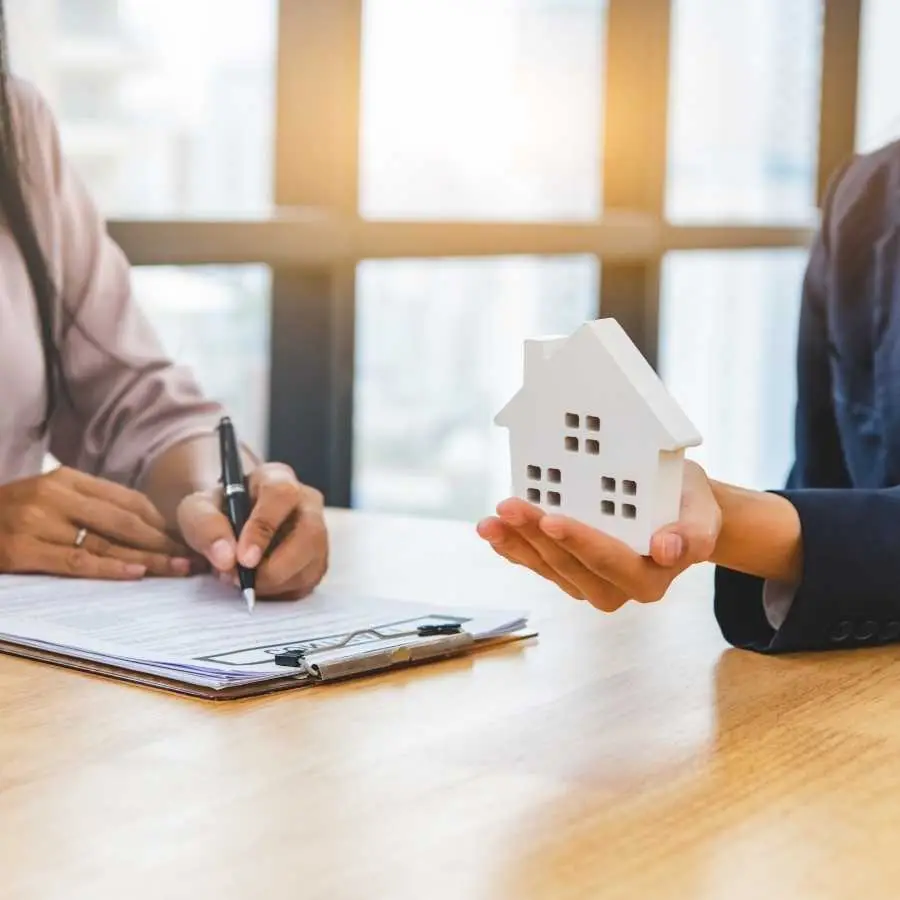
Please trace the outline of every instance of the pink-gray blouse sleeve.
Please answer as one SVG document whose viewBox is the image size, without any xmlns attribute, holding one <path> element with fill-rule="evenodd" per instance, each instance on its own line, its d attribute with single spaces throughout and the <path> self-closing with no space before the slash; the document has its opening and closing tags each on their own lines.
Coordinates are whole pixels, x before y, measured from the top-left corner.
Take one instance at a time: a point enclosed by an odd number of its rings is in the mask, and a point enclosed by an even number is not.
<svg viewBox="0 0 900 900">
<path fill-rule="evenodd" d="M 50 452 L 63 464 L 136 487 L 158 455 L 180 441 L 213 431 L 222 410 L 204 395 L 192 372 L 168 359 L 153 328 L 134 299 L 129 262 L 110 236 L 82 181 L 62 152 L 59 133 L 49 108 L 37 91 L 26 83 L 15 81 L 12 87 L 33 216 L 59 291 L 59 301 L 72 325 L 62 325 L 61 344 L 66 375 L 74 401 L 74 410 L 62 404 L 51 425 Z"/>
</svg>

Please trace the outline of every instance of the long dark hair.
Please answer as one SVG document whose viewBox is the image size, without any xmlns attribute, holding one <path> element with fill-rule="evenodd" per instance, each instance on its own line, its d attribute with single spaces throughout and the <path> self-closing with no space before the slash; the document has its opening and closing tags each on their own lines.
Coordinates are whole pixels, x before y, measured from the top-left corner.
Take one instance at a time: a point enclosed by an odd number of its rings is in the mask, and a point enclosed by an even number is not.
<svg viewBox="0 0 900 900">
<path fill-rule="evenodd" d="M 24 260 L 36 304 L 43 355 L 45 382 L 45 403 L 44 418 L 39 427 L 41 435 L 46 433 L 49 423 L 61 399 L 69 399 L 57 330 L 59 313 L 58 291 L 53 279 L 48 262 L 40 243 L 25 193 L 19 135 L 16 134 L 9 85 L 10 74 L 7 35 L 3 0 L 0 0 L 0 211 Z"/>
</svg>

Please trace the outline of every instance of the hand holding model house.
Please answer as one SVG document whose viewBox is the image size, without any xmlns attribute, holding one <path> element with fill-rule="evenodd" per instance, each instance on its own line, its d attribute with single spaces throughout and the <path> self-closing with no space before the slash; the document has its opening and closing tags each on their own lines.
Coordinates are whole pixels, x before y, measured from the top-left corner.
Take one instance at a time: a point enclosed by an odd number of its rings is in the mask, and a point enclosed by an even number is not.
<svg viewBox="0 0 900 900">
<path fill-rule="evenodd" d="M 494 419 L 509 430 L 513 498 L 498 506 L 501 522 L 483 522 L 480 531 L 502 554 L 557 582 L 570 593 L 592 599 L 594 582 L 601 580 L 611 588 L 596 605 L 615 608 L 630 598 L 656 600 L 677 572 L 712 553 L 721 517 L 703 469 L 685 459 L 685 449 L 701 444 L 702 437 L 616 320 L 608 318 L 582 324 L 571 336 L 526 340 L 524 384 Z M 569 568 L 571 577 L 561 575 L 560 568 Z"/>
</svg>

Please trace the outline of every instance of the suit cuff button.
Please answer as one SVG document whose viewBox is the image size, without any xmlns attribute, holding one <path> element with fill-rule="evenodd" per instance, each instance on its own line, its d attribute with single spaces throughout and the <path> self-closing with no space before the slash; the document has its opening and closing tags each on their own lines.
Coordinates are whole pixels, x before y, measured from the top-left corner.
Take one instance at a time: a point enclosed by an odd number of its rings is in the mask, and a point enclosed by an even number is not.
<svg viewBox="0 0 900 900">
<path fill-rule="evenodd" d="M 877 632 L 879 624 L 872 620 L 866 620 L 858 626 L 855 635 L 857 639 L 862 641 L 871 639 Z"/>
<path fill-rule="evenodd" d="M 847 639 L 851 634 L 853 629 L 852 624 L 849 620 L 844 620 L 837 625 L 833 630 L 830 636 L 832 642 L 839 643 Z"/>
</svg>

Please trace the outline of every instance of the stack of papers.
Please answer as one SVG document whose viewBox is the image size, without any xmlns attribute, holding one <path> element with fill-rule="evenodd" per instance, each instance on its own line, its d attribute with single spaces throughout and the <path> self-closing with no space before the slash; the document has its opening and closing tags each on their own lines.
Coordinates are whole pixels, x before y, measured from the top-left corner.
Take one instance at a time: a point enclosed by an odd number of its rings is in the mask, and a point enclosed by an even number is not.
<svg viewBox="0 0 900 900">
<path fill-rule="evenodd" d="M 4 650 L 60 661 L 81 661 L 101 672 L 104 666 L 217 692 L 287 679 L 298 683 L 314 681 L 306 671 L 274 662 L 286 652 L 362 654 L 386 643 L 403 644 L 419 625 L 458 623 L 475 642 L 519 632 L 527 623 L 524 614 L 495 611 L 444 609 L 424 604 L 367 597 L 323 589 L 300 601 L 262 601 L 249 614 L 237 589 L 208 575 L 184 579 L 150 579 L 130 584 L 33 576 L 3 576 L 0 580 L 0 644 Z"/>
</svg>

